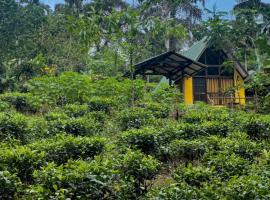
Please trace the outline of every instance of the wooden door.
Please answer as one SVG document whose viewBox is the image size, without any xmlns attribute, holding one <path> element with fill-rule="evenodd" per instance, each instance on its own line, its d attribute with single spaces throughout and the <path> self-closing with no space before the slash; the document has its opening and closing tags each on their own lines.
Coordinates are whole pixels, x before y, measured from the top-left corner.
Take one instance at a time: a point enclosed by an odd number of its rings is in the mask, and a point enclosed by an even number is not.
<svg viewBox="0 0 270 200">
<path fill-rule="evenodd" d="M 207 95 L 206 93 L 207 89 L 206 84 L 206 79 L 203 77 L 193 77 L 193 87 L 194 101 L 200 101 L 207 102 Z"/>
</svg>

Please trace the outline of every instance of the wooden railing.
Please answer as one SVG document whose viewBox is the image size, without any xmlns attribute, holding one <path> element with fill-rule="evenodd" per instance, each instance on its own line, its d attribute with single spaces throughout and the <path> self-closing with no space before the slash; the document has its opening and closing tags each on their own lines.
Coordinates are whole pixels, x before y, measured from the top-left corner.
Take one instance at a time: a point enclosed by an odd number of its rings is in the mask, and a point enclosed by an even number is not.
<svg viewBox="0 0 270 200">
<path fill-rule="evenodd" d="M 234 95 L 230 95 L 219 93 L 210 93 L 208 94 L 207 95 L 207 102 L 211 105 L 225 105 L 232 106 L 240 103 L 236 103 L 239 102 L 243 99 L 253 101 L 253 97 L 239 98 L 235 97 Z"/>
</svg>

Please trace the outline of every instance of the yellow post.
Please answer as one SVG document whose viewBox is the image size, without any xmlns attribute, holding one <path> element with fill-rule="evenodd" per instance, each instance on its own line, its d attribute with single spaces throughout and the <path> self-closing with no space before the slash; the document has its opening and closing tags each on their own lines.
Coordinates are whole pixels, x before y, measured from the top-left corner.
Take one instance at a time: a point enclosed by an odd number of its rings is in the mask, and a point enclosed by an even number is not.
<svg viewBox="0 0 270 200">
<path fill-rule="evenodd" d="M 192 77 L 185 77 L 183 83 L 183 88 L 184 100 L 185 104 L 189 105 L 193 104 L 193 81 Z"/>
<path fill-rule="evenodd" d="M 235 94 L 235 103 L 239 103 L 241 105 L 245 105 L 246 103 L 245 94 L 244 81 L 243 79 L 237 71 L 235 70 L 234 76 L 234 80 L 236 89 Z"/>
</svg>

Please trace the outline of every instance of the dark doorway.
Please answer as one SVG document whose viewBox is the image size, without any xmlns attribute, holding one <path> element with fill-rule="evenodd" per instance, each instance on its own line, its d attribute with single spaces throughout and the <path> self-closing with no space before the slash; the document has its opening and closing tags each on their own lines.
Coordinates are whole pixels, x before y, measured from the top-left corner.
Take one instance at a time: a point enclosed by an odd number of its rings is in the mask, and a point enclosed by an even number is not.
<svg viewBox="0 0 270 200">
<path fill-rule="evenodd" d="M 194 97 L 194 101 L 200 101 L 207 102 L 206 85 L 206 80 L 203 76 L 202 78 L 200 77 L 194 77 L 193 80 L 193 85 Z"/>
</svg>

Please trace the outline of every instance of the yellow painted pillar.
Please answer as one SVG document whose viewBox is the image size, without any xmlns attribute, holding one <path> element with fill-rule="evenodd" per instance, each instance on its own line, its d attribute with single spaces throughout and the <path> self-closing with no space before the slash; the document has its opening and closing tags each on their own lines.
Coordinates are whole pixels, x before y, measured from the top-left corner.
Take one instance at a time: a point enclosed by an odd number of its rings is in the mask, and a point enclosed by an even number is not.
<svg viewBox="0 0 270 200">
<path fill-rule="evenodd" d="M 245 105 L 246 103 L 245 94 L 244 81 L 243 79 L 237 71 L 235 69 L 234 76 L 234 80 L 236 89 L 235 94 L 235 103 L 239 103 L 241 105 Z"/>
<path fill-rule="evenodd" d="M 193 81 L 192 77 L 184 77 L 183 84 L 183 88 L 184 100 L 185 104 L 189 105 L 193 104 Z"/>
</svg>

